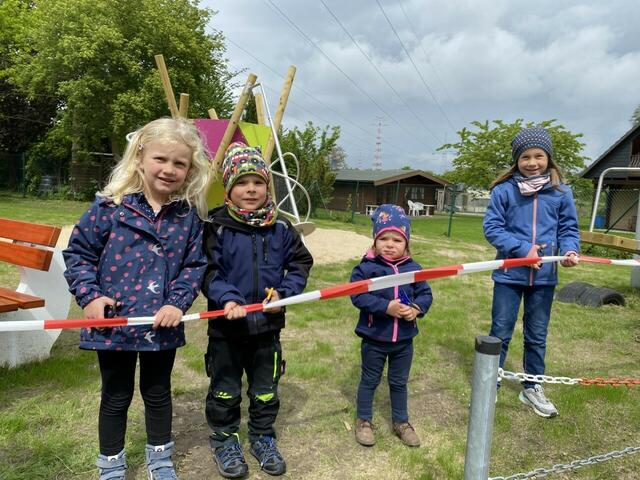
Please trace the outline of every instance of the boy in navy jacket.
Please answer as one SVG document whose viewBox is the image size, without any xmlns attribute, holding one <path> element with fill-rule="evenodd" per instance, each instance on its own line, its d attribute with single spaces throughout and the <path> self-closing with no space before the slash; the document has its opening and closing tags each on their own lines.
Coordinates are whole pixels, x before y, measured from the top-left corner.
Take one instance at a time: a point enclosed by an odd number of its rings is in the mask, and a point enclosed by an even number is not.
<svg viewBox="0 0 640 480">
<path fill-rule="evenodd" d="M 225 204 L 210 211 L 210 222 L 205 227 L 205 246 L 208 262 L 203 289 L 207 296 L 209 310 L 224 309 L 224 316 L 210 320 L 208 329 L 209 343 L 206 358 L 207 372 L 211 380 L 206 402 L 206 418 L 211 429 L 210 442 L 220 474 L 228 478 L 238 478 L 246 475 L 248 470 L 238 438 L 243 370 L 247 374 L 250 405 L 248 427 L 252 453 L 259 461 L 262 469 L 271 475 L 281 475 L 287 470 L 284 460 L 276 446 L 274 424 L 279 409 L 278 386 L 282 368 L 280 331 L 285 325 L 284 309 L 247 313 L 243 305 L 272 301 L 302 293 L 314 260 L 291 223 L 278 217 L 276 207 L 269 193 L 269 175 L 267 167 L 258 150 L 235 142 L 227 150 L 223 164 L 223 183 L 225 187 Z"/>
</svg>

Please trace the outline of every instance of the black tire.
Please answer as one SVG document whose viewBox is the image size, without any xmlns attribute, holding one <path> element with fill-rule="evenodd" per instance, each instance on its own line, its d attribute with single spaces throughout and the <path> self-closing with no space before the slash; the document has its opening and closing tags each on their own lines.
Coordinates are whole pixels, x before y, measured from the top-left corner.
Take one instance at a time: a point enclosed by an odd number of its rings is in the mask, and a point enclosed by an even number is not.
<svg viewBox="0 0 640 480">
<path fill-rule="evenodd" d="M 614 305 L 625 306 L 625 301 L 623 296 L 618 292 L 612 289 L 604 287 L 599 287 L 583 282 L 573 282 L 568 284 L 557 292 L 556 297 L 557 300 L 565 303 L 575 303 L 586 306 L 594 307 L 598 307 L 609 304 Z"/>
</svg>

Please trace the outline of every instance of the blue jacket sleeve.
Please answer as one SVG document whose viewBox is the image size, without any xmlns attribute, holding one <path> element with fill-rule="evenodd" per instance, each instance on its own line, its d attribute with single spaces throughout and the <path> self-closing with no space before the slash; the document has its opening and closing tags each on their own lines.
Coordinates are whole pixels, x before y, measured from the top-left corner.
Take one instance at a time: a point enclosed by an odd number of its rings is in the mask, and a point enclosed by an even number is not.
<svg viewBox="0 0 640 480">
<path fill-rule="evenodd" d="M 577 214 L 572 192 L 567 185 L 563 187 L 568 189 L 567 193 L 563 195 L 560 207 L 558 221 L 558 247 L 560 255 L 564 255 L 566 252 L 573 251 L 577 253 L 580 251 L 580 235 L 578 225 Z"/>
<path fill-rule="evenodd" d="M 431 305 L 433 300 L 432 291 L 430 287 L 426 281 L 422 281 L 414 284 L 414 297 L 413 302 L 419 307 L 421 311 L 418 317 L 423 317 L 428 311 Z"/>
<path fill-rule="evenodd" d="M 484 234 L 487 241 L 506 257 L 526 257 L 528 253 L 533 246 L 531 242 L 521 240 L 510 233 L 506 227 L 507 225 L 506 211 L 508 206 L 508 196 L 506 192 L 498 186 L 492 191 L 489 204 L 487 208 L 483 223 Z"/>
<path fill-rule="evenodd" d="M 93 300 L 104 295 L 99 282 L 98 267 L 102 253 L 108 240 L 111 229 L 111 214 L 105 207 L 101 207 L 100 200 L 96 200 L 89 209 L 80 219 L 72 231 L 68 246 L 63 252 L 66 268 L 64 275 L 69 285 L 70 292 L 74 295 L 79 306 L 83 308 Z M 106 216 L 109 220 L 99 220 Z"/>
<path fill-rule="evenodd" d="M 364 293 L 360 294 L 350 296 L 353 305 L 362 311 L 374 315 L 386 315 L 387 308 L 390 302 L 390 300 L 377 295 L 374 293 Z M 362 267 L 362 263 L 353 268 L 350 281 L 353 282 L 367 279 L 371 277 L 366 274 Z"/>
<path fill-rule="evenodd" d="M 285 252 L 289 253 L 286 255 L 284 268 L 286 272 L 280 285 L 276 289 L 282 299 L 302 293 L 306 285 L 310 270 L 313 264 L 313 258 L 301 238 L 299 234 L 291 224 L 286 230 L 285 241 L 283 247 Z"/>
<path fill-rule="evenodd" d="M 182 263 L 181 268 L 176 277 L 170 283 L 169 293 L 165 304 L 173 305 L 185 312 L 189 309 L 197 296 L 202 282 L 207 264 L 202 245 L 203 229 L 202 223 L 196 216 L 193 220 L 185 249 L 185 256 Z"/>
</svg>

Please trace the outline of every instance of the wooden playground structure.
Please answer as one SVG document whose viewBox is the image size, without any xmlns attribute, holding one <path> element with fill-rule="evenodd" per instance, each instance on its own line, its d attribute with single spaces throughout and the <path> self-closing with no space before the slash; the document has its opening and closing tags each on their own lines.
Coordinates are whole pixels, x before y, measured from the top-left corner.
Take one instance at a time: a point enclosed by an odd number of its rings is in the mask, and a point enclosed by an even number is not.
<svg viewBox="0 0 640 480">
<path fill-rule="evenodd" d="M 296 66 L 290 66 L 287 71 L 275 116 L 271 117 L 264 91 L 255 74 L 249 74 L 229 120 L 219 118 L 214 108 L 208 109 L 209 119 L 194 119 L 193 121 L 205 140 L 211 160 L 212 168 L 216 174 L 207 194 L 207 202 L 210 207 L 223 203 L 224 189 L 219 175 L 225 151 L 232 142 L 239 141 L 251 146 L 260 147 L 265 161 L 270 167 L 270 192 L 280 211 L 290 218 L 296 229 L 304 236 L 314 232 L 315 226 L 308 221 L 309 213 L 301 218 L 293 192 L 294 188 L 299 188 L 308 200 L 309 196 L 297 179 L 289 176 L 277 136 L 289 97 L 296 71 Z M 155 59 L 171 116 L 176 117 L 188 118 L 189 98 L 188 93 L 179 93 L 179 106 L 176 101 L 163 55 L 155 55 Z M 253 89 L 258 87 L 261 91 L 254 94 L 258 125 L 240 121 Z M 288 193 L 278 202 L 276 195 L 274 175 L 282 179 Z M 291 207 L 291 213 L 282 207 L 286 200 Z M 275 149 L 277 155 L 275 160 L 270 162 Z M 272 168 L 278 163 L 280 172 Z"/>
</svg>

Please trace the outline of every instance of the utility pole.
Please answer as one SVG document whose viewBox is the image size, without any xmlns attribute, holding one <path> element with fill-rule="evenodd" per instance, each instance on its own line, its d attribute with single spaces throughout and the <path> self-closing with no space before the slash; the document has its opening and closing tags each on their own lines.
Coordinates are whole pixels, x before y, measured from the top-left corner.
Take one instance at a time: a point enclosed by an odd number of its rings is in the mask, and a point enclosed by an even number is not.
<svg viewBox="0 0 640 480">
<path fill-rule="evenodd" d="M 381 135 L 383 123 L 382 122 L 382 117 L 376 117 L 377 123 L 376 143 L 374 157 L 373 166 L 373 170 L 382 170 L 382 152 Z"/>
</svg>

